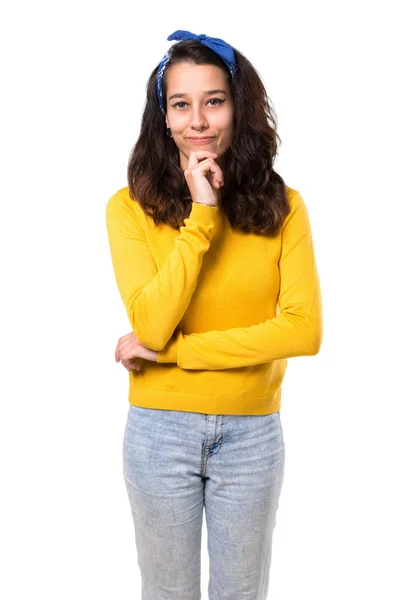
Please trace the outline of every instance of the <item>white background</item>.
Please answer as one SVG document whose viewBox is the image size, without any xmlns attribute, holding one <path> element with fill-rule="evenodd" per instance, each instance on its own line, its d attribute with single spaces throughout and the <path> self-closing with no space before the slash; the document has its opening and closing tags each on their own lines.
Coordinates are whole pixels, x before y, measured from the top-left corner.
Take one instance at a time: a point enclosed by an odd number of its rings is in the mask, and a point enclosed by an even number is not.
<svg viewBox="0 0 404 600">
<path fill-rule="evenodd" d="M 307 599 L 312 600 L 403 599 L 403 578 L 403 325 L 402 162 L 403 158 L 402 23 L 397 15 L 399 2 L 297 1 L 230 3 L 51 1 L 3 3 L 0 16 L 1 84 L 1 323 L 0 508 L 1 598 L 10 599 L 72 600 L 141 598 L 133 526 L 122 473 L 121 450 L 128 405 L 128 372 L 113 360 L 117 339 L 131 330 L 114 280 L 105 225 L 105 207 L 109 197 L 126 184 L 127 159 L 138 134 L 148 76 L 171 44 L 165 38 L 177 28 L 223 38 L 244 53 L 260 72 L 276 112 L 282 142 L 275 167 L 289 185 L 301 192 L 309 211 L 323 296 L 324 338 L 319 355 L 289 359 L 281 410 L 286 448 L 286 472 L 275 529 L 269 598 L 273 600 Z M 208 562 L 204 521 L 202 554 L 202 598 L 207 600 Z"/>
</svg>

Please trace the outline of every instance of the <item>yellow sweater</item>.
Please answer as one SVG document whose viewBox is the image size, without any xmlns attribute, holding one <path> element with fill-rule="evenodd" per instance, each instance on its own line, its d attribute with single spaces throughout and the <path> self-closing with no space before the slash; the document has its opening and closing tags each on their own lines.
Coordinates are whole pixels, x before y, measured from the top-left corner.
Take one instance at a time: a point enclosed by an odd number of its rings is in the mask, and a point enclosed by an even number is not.
<svg viewBox="0 0 404 600">
<path fill-rule="evenodd" d="M 155 226 L 154 222 L 129 195 L 126 187 L 119 190 L 109 199 L 106 209 L 106 223 L 115 278 L 133 331 L 142 345 L 159 352 L 155 362 L 139 359 L 141 370 L 129 372 L 129 402 L 139 407 L 216 414 L 263 415 L 279 410 L 281 403 L 281 386 L 289 357 L 318 354 L 322 341 L 322 301 L 308 212 L 301 195 L 294 189 L 285 187 L 292 208 L 277 236 L 271 237 L 233 231 L 225 214 L 217 207 L 193 204 L 190 214 L 179 231 L 167 225 Z"/>
</svg>

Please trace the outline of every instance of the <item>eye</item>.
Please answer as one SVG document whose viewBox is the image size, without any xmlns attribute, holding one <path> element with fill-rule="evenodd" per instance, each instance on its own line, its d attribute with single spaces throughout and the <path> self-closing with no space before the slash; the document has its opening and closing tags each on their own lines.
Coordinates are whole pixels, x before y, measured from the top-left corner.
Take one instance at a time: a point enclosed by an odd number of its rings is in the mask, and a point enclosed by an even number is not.
<svg viewBox="0 0 404 600">
<path fill-rule="evenodd" d="M 183 101 L 180 101 L 172 105 L 175 108 L 183 109 L 187 103 Z"/>
<path fill-rule="evenodd" d="M 210 106 L 217 106 L 221 104 L 226 100 L 218 98 L 217 98 L 213 98 L 209 100 L 208 99 L 208 103 L 212 103 L 210 102 L 216 103 Z"/>
</svg>

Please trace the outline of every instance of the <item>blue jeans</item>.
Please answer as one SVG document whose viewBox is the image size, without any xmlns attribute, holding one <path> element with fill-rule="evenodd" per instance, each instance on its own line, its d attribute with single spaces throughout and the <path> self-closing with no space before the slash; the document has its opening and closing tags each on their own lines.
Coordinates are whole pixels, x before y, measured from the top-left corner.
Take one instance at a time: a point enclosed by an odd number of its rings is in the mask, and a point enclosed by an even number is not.
<svg viewBox="0 0 404 600">
<path fill-rule="evenodd" d="M 205 506 L 209 563 L 209 600 L 263 600 L 267 598 L 272 548 L 272 538 L 284 475 L 285 451 L 280 412 L 264 415 L 214 415 L 181 411 L 150 409 L 129 405 L 123 444 L 123 472 L 133 519 L 138 560 L 142 582 L 142 600 L 200 600 L 202 517 Z"/>
</svg>

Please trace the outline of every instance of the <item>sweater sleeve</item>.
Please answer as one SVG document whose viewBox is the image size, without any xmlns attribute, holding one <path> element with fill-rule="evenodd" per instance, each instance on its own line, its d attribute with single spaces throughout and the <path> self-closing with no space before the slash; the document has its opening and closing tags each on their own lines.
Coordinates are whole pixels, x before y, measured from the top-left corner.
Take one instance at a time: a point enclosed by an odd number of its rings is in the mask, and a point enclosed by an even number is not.
<svg viewBox="0 0 404 600">
<path fill-rule="evenodd" d="M 162 268 L 158 270 L 149 247 L 142 211 L 138 204 L 120 190 L 109 199 L 106 208 L 106 223 L 113 268 L 118 288 L 133 330 L 141 344 L 156 351 L 164 348 L 184 314 L 196 287 L 204 255 L 209 248 L 214 226 L 214 217 L 219 207 L 193 203 L 189 217 L 185 219 L 173 247 Z"/>
<path fill-rule="evenodd" d="M 177 331 L 166 347 L 157 354 L 157 363 L 174 362 L 182 369 L 192 369 L 215 370 L 242 367 L 264 363 L 279 359 L 317 354 L 321 347 L 323 331 L 321 291 L 312 238 L 311 226 L 307 209 L 302 198 L 298 192 L 291 197 L 291 210 L 283 224 L 281 233 L 282 247 L 279 261 L 280 279 L 280 288 L 278 302 L 280 311 L 278 315 L 256 325 L 184 335 L 181 331 Z"/>
</svg>

